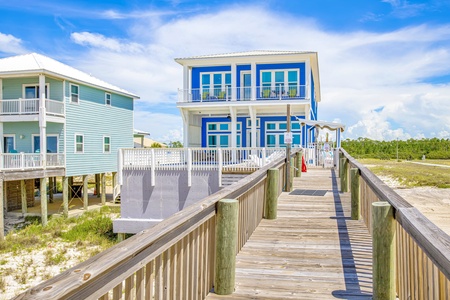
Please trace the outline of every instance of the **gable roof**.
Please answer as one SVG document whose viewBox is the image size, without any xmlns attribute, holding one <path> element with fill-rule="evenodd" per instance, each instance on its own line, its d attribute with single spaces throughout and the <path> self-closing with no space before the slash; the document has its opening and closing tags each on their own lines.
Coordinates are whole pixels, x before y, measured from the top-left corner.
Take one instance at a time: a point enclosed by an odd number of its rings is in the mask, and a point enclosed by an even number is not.
<svg viewBox="0 0 450 300">
<path fill-rule="evenodd" d="M 103 89 L 137 99 L 140 97 L 114 85 L 113 85 L 99 79 L 65 64 L 43 55 L 35 53 L 31 53 L 29 54 L 14 56 L 0 59 L 0 75 L 23 75 L 28 74 L 33 75 L 38 73 L 42 73 L 51 76 L 66 79 L 75 82 L 92 86 L 94 87 Z"/>
</svg>

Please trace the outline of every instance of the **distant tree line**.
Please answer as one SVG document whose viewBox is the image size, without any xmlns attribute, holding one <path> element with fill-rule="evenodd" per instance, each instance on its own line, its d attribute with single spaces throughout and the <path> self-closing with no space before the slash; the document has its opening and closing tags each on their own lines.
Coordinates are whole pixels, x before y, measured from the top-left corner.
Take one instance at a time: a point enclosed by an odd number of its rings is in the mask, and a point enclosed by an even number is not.
<svg viewBox="0 0 450 300">
<path fill-rule="evenodd" d="M 361 137 L 355 140 L 348 139 L 341 141 L 341 146 L 351 155 L 356 158 L 368 158 L 391 159 L 396 159 L 397 157 L 402 160 L 421 159 L 424 154 L 427 159 L 450 159 L 450 139 L 440 139 L 436 138 L 426 139 L 413 139 L 403 140 L 379 141 Z"/>
</svg>

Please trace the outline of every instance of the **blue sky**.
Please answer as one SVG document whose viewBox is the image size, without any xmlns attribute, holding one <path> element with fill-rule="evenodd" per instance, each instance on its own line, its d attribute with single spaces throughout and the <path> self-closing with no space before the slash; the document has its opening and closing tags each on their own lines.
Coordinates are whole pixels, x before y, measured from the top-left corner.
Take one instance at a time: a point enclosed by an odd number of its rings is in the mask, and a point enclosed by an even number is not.
<svg viewBox="0 0 450 300">
<path fill-rule="evenodd" d="M 150 132 L 152 138 L 163 141 L 182 140 L 182 121 L 176 106 L 177 90 L 182 84 L 182 69 L 173 58 L 198 55 L 253 50 L 305 50 L 318 52 L 322 95 L 322 101 L 319 105 L 319 119 L 342 122 L 348 126 L 344 138 L 401 139 L 431 137 L 450 138 L 450 1 L 352 0 L 343 1 L 327 0 L 308 1 L 304 0 L 232 1 L 213 0 L 207 1 L 182 0 L 164 1 L 74 1 L 38 0 L 10 1 L 0 0 L 1 21 L 0 26 L 0 57 L 33 52 L 44 54 L 139 95 L 142 99 L 136 102 L 135 127 Z"/>
</svg>

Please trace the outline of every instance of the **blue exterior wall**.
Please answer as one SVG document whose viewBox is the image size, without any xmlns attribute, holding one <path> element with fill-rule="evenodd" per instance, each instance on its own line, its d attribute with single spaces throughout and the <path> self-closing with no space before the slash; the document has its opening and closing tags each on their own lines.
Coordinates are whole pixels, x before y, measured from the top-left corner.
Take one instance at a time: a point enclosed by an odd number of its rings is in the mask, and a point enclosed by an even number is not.
<svg viewBox="0 0 450 300">
<path fill-rule="evenodd" d="M 133 148 L 133 102 L 132 98 L 126 97 L 111 93 L 111 106 L 105 105 L 105 91 L 82 85 L 79 85 L 79 103 L 70 103 L 70 83 L 66 81 L 66 133 L 67 137 L 66 156 L 66 175 L 70 176 L 117 171 L 117 150 L 120 148 Z M 84 153 L 75 153 L 75 137 L 78 133 L 84 136 Z M 104 136 L 109 136 L 111 149 L 110 153 L 103 153 L 103 140 Z"/>
</svg>

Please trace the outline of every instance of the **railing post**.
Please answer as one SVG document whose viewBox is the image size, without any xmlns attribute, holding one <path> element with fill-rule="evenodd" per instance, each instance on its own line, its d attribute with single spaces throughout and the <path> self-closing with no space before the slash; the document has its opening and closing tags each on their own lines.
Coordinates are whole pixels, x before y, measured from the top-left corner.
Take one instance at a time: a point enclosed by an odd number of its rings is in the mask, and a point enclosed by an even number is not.
<svg viewBox="0 0 450 300">
<path fill-rule="evenodd" d="M 217 149 L 218 163 L 218 179 L 219 187 L 223 186 L 222 185 L 222 176 L 223 160 L 222 149 L 220 148 Z"/>
<path fill-rule="evenodd" d="M 153 149 L 151 149 L 151 181 L 151 186 L 155 186 L 155 168 L 156 168 L 155 163 L 155 150 Z"/>
<path fill-rule="evenodd" d="M 298 151 L 296 154 L 296 177 L 301 177 L 302 173 L 302 151 Z"/>
<path fill-rule="evenodd" d="M 352 220 L 359 220 L 360 218 L 360 178 L 359 169 L 357 168 L 351 168 L 350 172 L 351 176 L 351 216 Z"/>
<path fill-rule="evenodd" d="M 238 230 L 238 214 L 239 202 L 234 199 L 223 199 L 218 202 L 216 220 L 217 224 L 216 231 L 216 252 L 215 275 L 215 293 L 219 295 L 227 295 L 232 294 L 235 288 L 235 276 L 236 254 L 236 249 Z"/>
<path fill-rule="evenodd" d="M 265 219 L 277 219 L 277 203 L 279 187 L 278 188 L 279 182 L 279 169 L 273 168 L 268 170 L 267 177 L 266 203 L 265 204 Z"/>
<path fill-rule="evenodd" d="M 291 192 L 293 189 L 293 180 L 295 172 L 294 171 L 295 166 L 294 162 L 294 158 L 292 156 L 290 159 L 290 178 L 289 176 L 290 184 L 290 191 L 287 192 Z"/>
<path fill-rule="evenodd" d="M 373 265 L 373 299 L 381 299 L 396 300 L 395 281 L 395 221 L 392 207 L 388 202 L 382 201 L 372 203 L 372 229 Z"/>
<path fill-rule="evenodd" d="M 124 153 L 124 149 L 119 149 L 118 154 L 118 161 L 117 180 L 117 184 L 122 185 L 123 183 L 123 177 L 122 179 L 123 173 L 123 163 Z"/>
<path fill-rule="evenodd" d="M 266 148 L 262 148 L 262 155 L 261 153 L 262 159 L 262 166 L 265 166 L 267 163 L 267 157 Z"/>
<path fill-rule="evenodd" d="M 341 192 L 348 192 L 348 163 L 347 158 L 341 158 L 340 161 L 341 162 L 340 165 L 341 166 L 340 171 L 340 178 L 341 188 Z"/>
<path fill-rule="evenodd" d="M 188 151 L 187 156 L 187 169 L 188 175 L 187 173 L 188 179 L 188 186 L 191 187 L 192 183 L 192 151 L 189 147 L 187 150 Z"/>
<path fill-rule="evenodd" d="M 25 169 L 25 156 L 24 152 L 20 152 L 20 167 L 22 170 Z"/>
</svg>

